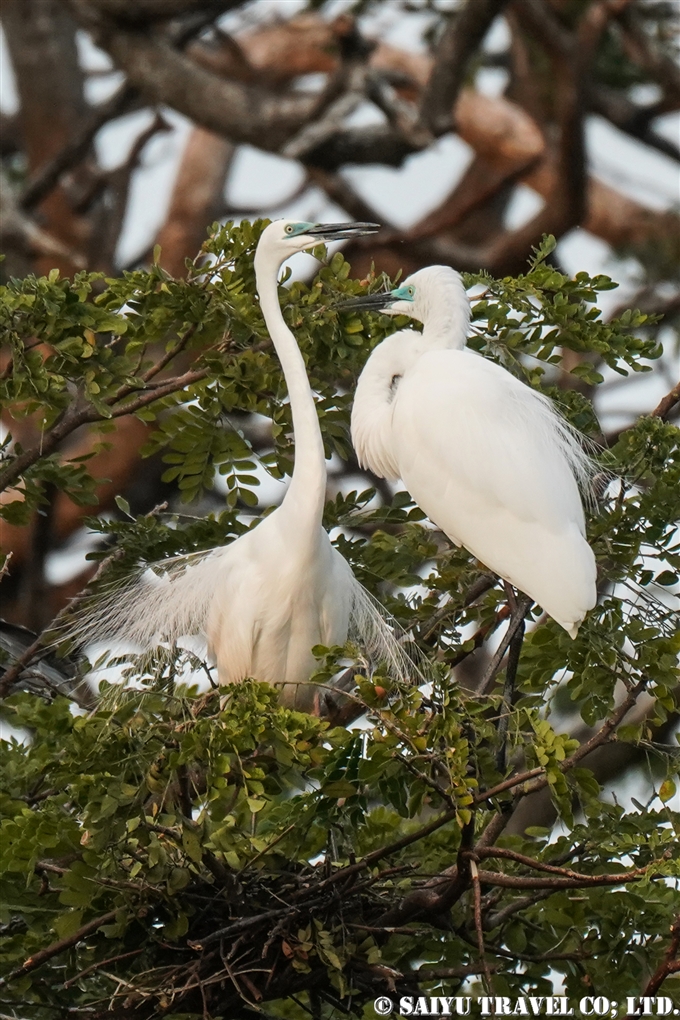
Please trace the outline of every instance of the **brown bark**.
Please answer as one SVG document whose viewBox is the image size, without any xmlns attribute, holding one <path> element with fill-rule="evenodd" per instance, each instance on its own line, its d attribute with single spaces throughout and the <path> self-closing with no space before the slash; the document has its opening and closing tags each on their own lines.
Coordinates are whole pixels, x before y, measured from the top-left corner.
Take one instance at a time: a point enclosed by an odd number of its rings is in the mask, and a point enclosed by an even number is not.
<svg viewBox="0 0 680 1020">
<path fill-rule="evenodd" d="M 269 151 L 276 151 L 306 123 L 320 113 L 327 102 L 334 98 L 333 91 L 321 96 L 293 92 L 280 94 L 212 74 L 173 47 L 160 35 L 127 30 L 119 25 L 98 33 L 97 41 L 127 75 L 129 82 L 153 101 L 170 105 L 204 128 L 239 142 L 252 144 Z"/>
<path fill-rule="evenodd" d="M 591 175 L 588 182 L 586 211 L 582 224 L 585 229 L 598 236 L 616 248 L 641 246 L 651 243 L 662 243 L 680 250 L 680 219 L 673 211 L 662 212 L 643 206 Z M 546 198 L 554 188 L 554 172 L 552 160 L 548 158 L 535 169 L 523 176 L 523 182 Z"/>
<path fill-rule="evenodd" d="M 172 276 L 183 276 L 185 271 L 184 260 L 196 254 L 206 236 L 206 227 L 221 215 L 223 204 L 222 199 L 226 176 L 234 149 L 230 142 L 224 138 L 199 127 L 194 129 L 189 136 L 175 182 L 167 216 L 157 240 L 162 249 L 161 264 Z"/>
<path fill-rule="evenodd" d="M 26 156 L 29 172 L 33 174 L 59 152 L 68 142 L 85 110 L 82 86 L 82 75 L 79 67 L 75 41 L 75 26 L 65 6 L 57 0 L 5 0 L 3 7 L 3 21 L 19 94 L 22 149 Z M 86 247 L 88 228 L 86 219 L 75 214 L 64 188 L 56 188 L 44 199 L 39 208 L 45 231 L 68 248 L 78 253 Z M 73 272 L 74 266 L 68 255 L 52 252 L 39 256 L 36 265 L 37 272 L 46 273 L 55 266 L 67 273 Z"/>
<path fill-rule="evenodd" d="M 109 508 L 113 505 L 115 495 L 125 490 L 139 464 L 139 448 L 146 440 L 150 427 L 131 415 L 115 422 L 115 429 L 106 439 L 112 444 L 110 449 L 100 450 L 87 462 L 89 472 L 96 478 L 103 478 L 97 488 L 97 513 Z M 81 524 L 84 518 L 96 511 L 91 505 L 78 506 L 63 493 L 58 493 L 53 501 L 51 525 L 52 540 L 58 545 L 71 535 Z M 19 527 L 0 520 L 0 548 L 3 553 L 12 552 L 12 570 L 26 562 L 34 540 L 35 520 L 30 525 Z M 65 455 L 65 461 L 86 455 L 92 451 L 94 444 L 101 441 L 101 436 L 86 431 L 70 448 Z M 0 493 L 0 502 L 10 503 L 19 497 L 15 488 Z M 13 422 L 11 431 L 16 431 Z M 26 445 L 27 435 L 22 445 Z"/>
<path fill-rule="evenodd" d="M 449 21 L 436 49 L 434 62 L 421 98 L 421 117 L 437 136 L 452 129 L 451 111 L 465 78 L 470 57 L 479 47 L 490 26 L 506 5 L 507 0 L 468 0 Z"/>
</svg>

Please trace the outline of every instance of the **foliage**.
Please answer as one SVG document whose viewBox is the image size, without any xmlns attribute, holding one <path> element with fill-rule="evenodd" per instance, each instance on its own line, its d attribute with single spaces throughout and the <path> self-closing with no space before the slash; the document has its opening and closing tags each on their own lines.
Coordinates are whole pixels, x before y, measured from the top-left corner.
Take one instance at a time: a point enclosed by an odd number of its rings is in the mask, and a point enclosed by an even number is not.
<svg viewBox="0 0 680 1020">
<path fill-rule="evenodd" d="M 378 500 L 374 489 L 338 495 L 326 508 L 326 523 L 358 575 L 414 637 L 430 664 L 430 687 L 401 686 L 385 675 L 359 676 L 353 698 L 367 719 L 362 730 L 281 709 L 272 688 L 252 682 L 204 695 L 185 685 L 190 653 L 163 653 L 128 666 L 144 690 L 102 689 L 99 707 L 83 715 L 65 697 L 16 692 L 2 702 L 3 717 L 30 739 L 3 741 L 0 861 L 4 890 L 0 934 L 3 1009 L 22 1009 L 38 1020 L 73 1011 L 88 1017 L 240 1017 L 369 1016 L 376 995 L 481 993 L 491 983 L 495 994 L 548 994 L 560 974 L 567 994 L 638 995 L 665 956 L 680 876 L 680 820 L 674 783 L 678 750 L 666 742 L 676 708 L 679 625 L 663 602 L 663 590 L 677 583 L 680 450 L 677 427 L 645 416 L 600 457 L 603 494 L 587 525 L 601 572 L 602 598 L 574 641 L 536 612 L 524 642 L 507 737 L 508 770 L 498 768 L 499 685 L 483 698 L 452 682 L 450 671 L 504 624 L 504 592 L 467 553 L 441 542 L 403 492 Z M 3 403 L 16 415 L 38 415 L 44 435 L 35 451 L 5 444 L 0 475 L 13 497 L 1 510 L 9 522 L 23 522 L 55 486 L 84 503 L 94 499 L 88 461 L 65 461 L 59 443 L 83 422 L 96 423 L 105 444 L 112 417 L 132 412 L 155 425 L 145 452 L 163 454 L 168 479 L 191 504 L 223 473 L 229 487 L 223 512 L 198 519 L 175 513 L 121 517 L 90 522 L 122 554 L 108 565 L 107 578 L 131 565 L 229 541 L 259 519 L 255 453 L 233 422 L 254 411 L 273 420 L 273 449 L 261 459 L 275 477 L 290 473 L 294 451 L 284 382 L 254 298 L 252 254 L 263 223 L 217 226 L 184 280 L 173 280 L 157 265 L 105 280 L 96 274 L 11 281 L 2 289 L 1 324 L 12 350 L 12 365 L 0 382 Z M 547 264 L 548 238 L 523 277 L 469 277 L 483 292 L 474 302 L 474 348 L 557 399 L 571 423 L 595 438 L 599 430 L 591 405 L 577 390 L 560 388 L 564 351 L 595 352 L 615 372 L 645 371 L 659 351 L 642 314 L 633 311 L 605 324 L 595 306 L 598 293 L 615 285 L 606 277 L 569 279 Z M 349 457 L 348 417 L 354 383 L 369 350 L 395 327 L 387 317 L 337 315 L 336 300 L 388 284 L 384 278 L 354 281 L 341 254 L 335 254 L 310 283 L 280 288 L 283 311 L 305 356 L 328 454 Z M 647 804 L 621 803 L 602 791 L 587 753 L 613 740 L 649 763 L 656 794 Z M 560 817 L 560 829 L 512 827 L 514 812 L 547 790 Z M 594 729 L 588 743 L 568 734 L 569 712 Z M 330 680 L 339 651 L 320 649 L 320 680 Z M 582 358 L 571 374 L 596 386 L 602 377 Z M 678 975 L 667 977 L 663 993 L 678 995 Z M 623 720 L 644 692 L 649 707 Z M 477 895 L 484 927 L 474 918 Z"/>
</svg>

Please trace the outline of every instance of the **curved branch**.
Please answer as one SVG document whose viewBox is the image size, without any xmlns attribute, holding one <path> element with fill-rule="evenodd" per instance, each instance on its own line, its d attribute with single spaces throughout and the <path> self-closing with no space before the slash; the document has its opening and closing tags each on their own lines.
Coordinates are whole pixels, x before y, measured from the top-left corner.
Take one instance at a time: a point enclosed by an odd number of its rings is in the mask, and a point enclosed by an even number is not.
<svg viewBox="0 0 680 1020">
<path fill-rule="evenodd" d="M 170 105 L 199 125 L 236 142 L 249 143 L 270 151 L 276 151 L 308 122 L 316 117 L 335 96 L 338 90 L 338 82 L 334 80 L 320 96 L 301 93 L 275 94 L 256 87 L 219 77 L 203 68 L 175 49 L 161 36 L 138 32 L 117 26 L 98 33 L 97 41 L 126 74 L 130 83 L 154 101 Z"/>
</svg>

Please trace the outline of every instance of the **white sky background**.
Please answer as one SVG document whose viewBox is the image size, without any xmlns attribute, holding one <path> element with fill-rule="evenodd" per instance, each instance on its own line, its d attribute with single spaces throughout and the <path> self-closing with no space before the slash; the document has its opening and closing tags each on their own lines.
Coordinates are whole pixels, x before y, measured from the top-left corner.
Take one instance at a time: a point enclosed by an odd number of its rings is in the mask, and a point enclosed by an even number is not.
<svg viewBox="0 0 680 1020">
<path fill-rule="evenodd" d="M 343 172 L 356 190 L 392 225 L 406 229 L 436 207 L 459 179 L 473 157 L 471 148 L 457 136 L 446 135 L 424 152 L 410 156 L 400 169 L 378 166 L 349 167 Z M 596 176 L 641 204 L 659 210 L 680 206 L 680 164 L 624 135 L 598 116 L 588 119 L 586 139 L 591 168 Z M 253 215 L 292 216 L 313 220 L 333 220 L 340 212 L 315 188 L 293 202 L 288 201 L 305 176 L 298 163 L 242 145 L 237 152 L 228 183 L 228 200 L 235 207 L 252 209 Z M 118 257 L 125 264 L 149 248 L 165 218 L 175 174 L 191 124 L 173 110 L 163 110 L 174 131 L 156 136 L 145 148 L 140 168 L 135 172 Z M 623 426 L 636 414 L 651 410 L 680 376 L 680 352 L 668 350 L 653 372 L 603 390 L 597 406 L 605 431 Z M 636 288 L 641 269 L 635 259 L 618 260 L 605 242 L 577 228 L 559 242 L 558 257 L 567 272 L 605 273 L 621 283 L 620 289 L 600 295 L 604 313 L 622 303 Z M 385 3 L 360 21 L 365 34 L 407 50 L 425 50 L 421 35 L 432 21 L 430 12 L 403 12 L 399 4 Z M 96 138 L 97 155 L 105 169 L 122 164 L 136 137 L 152 119 L 151 110 L 142 110 L 107 125 Z M 236 34 L 283 13 L 286 18 L 305 6 L 303 0 L 258 0 L 244 11 L 236 11 L 222 18 L 224 29 Z M 543 200 L 526 186 L 519 187 L 507 213 L 507 226 L 514 228 L 529 220 Z M 17 109 L 16 91 L 4 37 L 0 30 L 0 108 L 9 114 Z M 88 84 L 88 99 L 100 103 L 115 90 L 123 77 L 116 72 L 93 77 Z M 109 58 L 80 33 L 81 62 L 89 70 L 103 72 L 112 67 Z M 486 68 L 477 74 L 476 87 L 489 95 L 501 95 L 506 81 L 506 71 Z M 680 142 L 680 111 L 658 119 L 654 127 L 675 143 Z M 508 30 L 503 19 L 497 19 L 486 41 L 487 50 L 504 50 Z M 367 103 L 352 116 L 355 124 L 383 118 L 376 108 Z M 286 488 L 261 472 L 268 495 L 277 502 Z M 295 276 L 306 275 L 315 264 L 310 256 L 296 256 Z M 348 6 L 346 0 L 338 0 L 325 15 L 332 18 Z M 51 570 L 60 574 L 64 566 L 55 561 Z M 635 97 L 650 101 L 656 98 L 651 93 Z M 75 535 L 80 557 L 84 554 Z"/>
</svg>

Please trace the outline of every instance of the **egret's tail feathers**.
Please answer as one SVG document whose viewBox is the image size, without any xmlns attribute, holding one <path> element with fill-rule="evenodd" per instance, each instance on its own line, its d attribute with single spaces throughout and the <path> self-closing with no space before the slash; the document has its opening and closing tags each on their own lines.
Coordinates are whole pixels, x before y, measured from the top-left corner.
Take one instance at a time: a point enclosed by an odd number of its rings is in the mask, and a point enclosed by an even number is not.
<svg viewBox="0 0 680 1020">
<path fill-rule="evenodd" d="M 595 442 L 582 434 L 565 419 L 552 401 L 543 395 L 536 394 L 540 399 L 534 404 L 520 407 L 519 412 L 530 416 L 530 424 L 536 435 L 541 435 L 558 446 L 576 479 L 584 501 L 592 508 L 595 504 L 594 481 L 596 474 L 602 470 L 593 457 L 599 448 Z M 539 421 L 535 420 L 537 411 Z"/>
<path fill-rule="evenodd" d="M 362 649 L 370 663 L 385 668 L 388 674 L 400 682 L 420 685 L 428 681 L 427 661 L 415 643 L 381 604 L 356 579 L 353 586 L 348 638 Z"/>
<path fill-rule="evenodd" d="M 55 633 L 55 644 L 70 640 L 77 648 L 104 641 L 109 647 L 123 645 L 145 650 L 163 643 L 173 644 L 180 638 L 204 633 L 213 594 L 216 560 L 223 551 L 223 547 L 176 557 L 139 568 L 121 579 L 100 585 L 95 591 L 79 600 Z"/>
<path fill-rule="evenodd" d="M 184 555 L 140 567 L 121 579 L 101 584 L 91 593 L 77 601 L 72 612 L 66 615 L 53 635 L 52 646 L 61 646 L 66 642 L 80 649 L 99 644 L 108 650 L 107 661 L 128 662 L 145 674 L 149 671 L 141 668 L 144 654 L 162 646 L 174 650 L 179 641 L 198 634 L 207 642 L 206 633 L 217 577 L 220 573 L 219 559 L 228 547 L 219 547 L 205 551 Z M 371 668 L 384 670 L 397 682 L 421 684 L 427 681 L 426 661 L 415 644 L 383 607 L 353 577 L 350 615 L 347 639 L 358 647 Z M 97 665 L 105 664 L 102 658 Z"/>
</svg>

